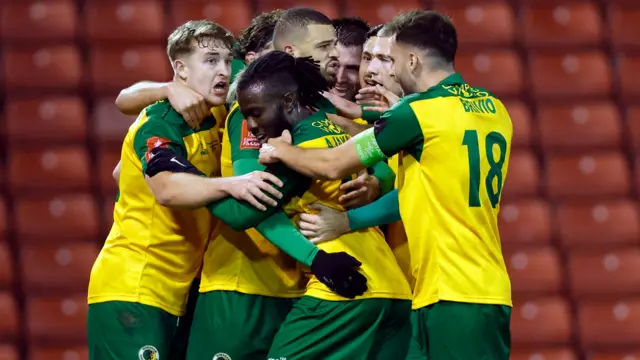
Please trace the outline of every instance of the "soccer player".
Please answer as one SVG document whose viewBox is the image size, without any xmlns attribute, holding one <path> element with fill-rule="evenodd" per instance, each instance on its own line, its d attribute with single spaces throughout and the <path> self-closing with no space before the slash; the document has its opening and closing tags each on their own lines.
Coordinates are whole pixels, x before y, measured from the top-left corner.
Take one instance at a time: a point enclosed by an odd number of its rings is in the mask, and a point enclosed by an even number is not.
<svg viewBox="0 0 640 360">
<path fill-rule="evenodd" d="M 201 202 L 200 206 L 229 195 L 255 202 L 257 198 L 272 202 L 260 190 L 267 190 L 279 195 L 264 179 L 280 184 L 279 180 L 270 174 L 257 172 L 248 177 L 210 179 L 190 174 L 197 173 L 216 174 L 219 170 L 219 142 L 215 118 L 209 117 L 198 132 L 189 129 L 183 120 L 167 102 L 159 102 L 146 108 L 130 128 L 123 143 L 119 182 L 120 191 L 114 209 L 114 224 L 91 272 L 88 294 L 89 307 L 87 324 L 90 359 L 116 359 L 169 357 L 178 317 L 184 314 L 189 287 L 200 266 L 205 246 L 213 226 L 207 210 L 170 209 L 160 205 L 186 206 L 183 200 Z M 192 21 L 179 26 L 168 38 L 167 53 L 180 81 L 203 96 L 211 106 L 223 104 L 228 84 L 230 51 L 233 38 L 225 29 L 209 21 Z M 158 156 L 167 150 L 188 160 L 196 166 L 185 167 L 175 159 Z M 197 181 L 189 181 L 189 192 L 179 189 L 182 200 L 176 200 L 176 189 L 186 179 L 195 177 Z"/>
<path fill-rule="evenodd" d="M 408 348 L 410 335 L 408 324 L 410 289 L 380 231 L 376 227 L 347 234 L 334 241 L 321 244 L 322 249 L 334 251 L 345 251 L 362 260 L 361 270 L 368 280 L 368 290 L 354 301 L 339 296 L 329 290 L 316 275 L 311 277 L 304 296 L 296 302 L 275 338 L 269 354 L 272 359 L 342 358 L 346 359 L 368 357 L 387 359 L 404 356 Z M 332 147 L 348 140 L 349 136 L 331 122 L 323 109 L 312 110 L 313 105 L 321 98 L 320 91 L 328 91 L 328 84 L 314 63 L 306 59 L 296 59 L 281 51 L 274 51 L 259 58 L 249 65 L 240 78 L 237 89 L 240 108 L 245 115 L 249 129 L 261 140 L 280 134 L 283 129 L 291 129 L 295 143 L 304 147 Z M 320 204 L 344 210 L 339 201 L 341 181 L 298 181 L 295 190 L 299 198 L 285 206 L 286 212 L 292 217 L 307 212 L 316 205 Z M 298 176 L 292 172 L 288 177 L 279 176 L 286 186 L 289 177 Z"/>
<path fill-rule="evenodd" d="M 487 359 L 508 360 L 510 349 L 511 286 L 502 254 L 497 222 L 501 191 L 507 174 L 512 134 L 512 124 L 508 113 L 501 101 L 485 90 L 469 86 L 453 68 L 457 46 L 457 38 L 454 26 L 446 16 L 430 11 L 413 11 L 398 16 L 383 28 L 379 37 L 393 37 L 391 52 L 392 71 L 407 96 L 385 113 L 373 129 L 368 130 L 339 146 L 329 149 L 306 149 L 288 144 L 287 134 L 281 139 L 271 139 L 261 153 L 262 162 L 280 161 L 308 176 L 327 179 L 336 179 L 402 151 L 404 182 L 399 190 L 400 212 L 408 235 L 413 273 L 416 279 L 413 302 L 413 336 L 417 344 L 411 357 L 434 360 L 465 359 Z"/>
<path fill-rule="evenodd" d="M 339 66 L 336 78 L 336 85 L 330 90 L 335 94 L 348 100 L 355 101 L 355 96 L 360 88 L 359 72 L 365 38 L 366 34 L 370 29 L 369 25 L 362 19 L 355 17 L 336 18 L 332 21 L 337 37 L 337 41 L 336 48 L 339 54 Z"/>
</svg>

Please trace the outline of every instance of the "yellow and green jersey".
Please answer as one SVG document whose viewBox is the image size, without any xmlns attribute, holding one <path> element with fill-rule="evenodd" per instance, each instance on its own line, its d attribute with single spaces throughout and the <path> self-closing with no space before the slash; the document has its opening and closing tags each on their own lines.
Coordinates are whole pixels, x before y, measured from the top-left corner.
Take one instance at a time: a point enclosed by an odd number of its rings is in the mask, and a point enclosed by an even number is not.
<svg viewBox="0 0 640 360">
<path fill-rule="evenodd" d="M 508 113 L 502 102 L 486 91 L 467 85 L 459 74 L 453 74 L 437 85 L 424 92 L 407 96 L 383 115 L 376 125 L 375 138 L 380 150 L 388 157 L 401 152 L 399 194 L 400 211 L 408 238 L 412 264 L 412 273 L 415 280 L 413 307 L 417 309 L 442 300 L 473 303 L 511 305 L 511 287 L 502 253 L 497 221 L 501 193 L 507 173 L 512 135 L 512 124 Z"/>
<path fill-rule="evenodd" d="M 305 280 L 297 266 L 297 262 L 263 237 L 258 231 L 252 228 L 243 232 L 236 232 L 223 222 L 219 223 L 215 237 L 206 250 L 200 288 L 201 293 L 218 290 L 237 291 L 242 293 L 275 297 L 300 297 L 304 292 Z M 242 159 L 258 159 L 260 145 L 257 139 L 249 130 L 246 122 L 236 102 L 230 110 L 224 130 L 221 161 L 222 177 L 234 176 L 233 162 Z"/>
<path fill-rule="evenodd" d="M 319 248 L 328 252 L 346 252 L 362 262 L 361 271 L 368 280 L 368 290 L 359 298 L 378 298 L 411 299 L 411 290 L 398 264 L 381 231 L 374 227 L 342 235 L 334 240 L 319 244 Z M 343 130 L 328 119 L 325 111 L 320 111 L 296 124 L 292 131 L 293 144 L 306 148 L 328 148 L 337 146 L 347 141 L 350 137 Z M 342 181 L 313 180 L 303 185 L 306 187 L 297 192 L 302 194 L 285 206 L 285 213 L 294 218 L 300 214 L 313 212 L 308 206 L 312 204 L 321 204 L 340 211 L 345 211 L 338 200 L 342 193 L 339 188 Z M 307 287 L 306 295 L 326 300 L 348 300 L 331 291 L 322 283 L 312 276 Z"/>
<path fill-rule="evenodd" d="M 124 140 L 121 153 L 120 192 L 114 207 L 114 222 L 106 241 L 92 269 L 88 293 L 88 304 L 110 301 L 136 302 L 156 307 L 177 316 L 183 315 L 190 285 L 200 268 L 205 247 L 215 225 L 207 209 L 192 210 L 170 209 L 157 203 L 145 180 L 145 171 L 151 150 L 157 147 L 167 147 L 184 156 L 203 173 L 210 176 L 218 176 L 220 171 L 219 161 L 221 144 L 217 125 L 222 119 L 212 116 L 206 119 L 197 131 L 190 129 L 183 119 L 171 106 L 168 101 L 160 101 L 144 109 L 129 130 Z M 214 108 L 211 112 L 221 116 L 225 112 Z"/>
</svg>

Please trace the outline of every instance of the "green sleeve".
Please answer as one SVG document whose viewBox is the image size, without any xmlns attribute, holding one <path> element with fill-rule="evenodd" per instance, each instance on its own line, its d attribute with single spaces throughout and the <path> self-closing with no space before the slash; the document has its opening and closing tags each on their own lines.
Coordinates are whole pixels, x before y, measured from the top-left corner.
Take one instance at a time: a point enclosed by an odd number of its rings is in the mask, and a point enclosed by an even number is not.
<svg viewBox="0 0 640 360">
<path fill-rule="evenodd" d="M 133 144 L 134 150 L 141 161 L 143 173 L 145 172 L 150 151 L 154 148 L 159 147 L 169 148 L 181 155 L 187 157 L 187 151 L 180 131 L 184 121 L 166 102 L 159 102 L 146 108 L 143 112 L 145 112 L 144 117 L 140 117 L 137 121 L 145 121 L 137 130 L 134 137 Z M 146 122 L 143 118 L 146 117 Z"/>
<path fill-rule="evenodd" d="M 240 159 L 258 159 L 259 155 L 260 144 L 257 138 L 250 133 L 247 126 L 247 122 L 242 114 L 239 110 L 239 107 L 235 107 L 228 116 L 227 125 L 228 129 L 227 130 L 231 147 L 231 158 L 233 162 Z"/>
<path fill-rule="evenodd" d="M 318 109 L 330 114 L 337 114 L 337 110 L 333 104 L 327 99 L 323 98 L 319 100 L 315 104 Z"/>
<path fill-rule="evenodd" d="M 232 59 L 231 68 L 231 72 L 230 83 L 232 83 L 240 72 L 246 67 L 246 65 L 244 61 L 239 59 Z"/>
<path fill-rule="evenodd" d="M 358 208 L 347 211 L 347 215 L 349 219 L 349 224 L 352 231 L 355 231 L 371 227 L 390 224 L 401 220 L 399 211 L 398 190 L 395 189 L 373 203 Z"/>
<path fill-rule="evenodd" d="M 382 114 L 378 112 L 371 111 L 365 110 L 365 105 L 361 105 L 362 111 L 362 119 L 366 121 L 367 123 L 371 124 L 380 119 Z"/>
<path fill-rule="evenodd" d="M 395 185 L 395 181 L 396 175 L 386 162 L 380 161 L 371 168 L 372 172 L 371 175 L 377 178 L 380 186 L 380 197 L 388 193 L 394 189 Z"/>
<path fill-rule="evenodd" d="M 280 188 L 276 187 L 284 196 L 280 199 L 276 199 L 278 203 L 276 207 L 267 207 L 267 211 L 262 211 L 255 208 L 248 203 L 243 201 L 239 201 L 231 197 L 227 197 L 207 205 L 207 209 L 216 217 L 224 222 L 236 231 L 243 231 L 247 229 L 255 227 L 271 215 L 278 211 L 294 197 L 302 195 L 309 187 L 311 180 L 308 178 L 290 169 L 281 163 L 277 163 L 268 166 L 265 171 L 273 174 L 283 182 L 283 187 Z"/>
<path fill-rule="evenodd" d="M 380 150 L 388 157 L 392 156 L 403 150 L 414 152 L 423 145 L 424 141 L 422 129 L 408 99 L 405 98 L 382 115 L 379 121 L 376 122 L 374 129 L 375 139 Z"/>
<path fill-rule="evenodd" d="M 260 223 L 256 228 L 264 237 L 290 256 L 299 262 L 309 267 L 318 251 L 318 247 L 309 241 L 295 228 L 290 220 L 283 211 L 278 211 Z"/>
</svg>

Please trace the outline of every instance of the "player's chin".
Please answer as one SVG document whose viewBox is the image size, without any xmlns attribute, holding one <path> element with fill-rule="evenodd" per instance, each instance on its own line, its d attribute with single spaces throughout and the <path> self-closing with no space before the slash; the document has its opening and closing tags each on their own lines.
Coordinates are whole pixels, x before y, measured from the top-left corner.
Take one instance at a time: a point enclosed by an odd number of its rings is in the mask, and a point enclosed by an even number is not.
<svg viewBox="0 0 640 360">
<path fill-rule="evenodd" d="M 224 105 L 226 102 L 227 94 L 226 92 L 223 94 L 217 94 L 213 93 L 209 94 L 206 98 L 207 103 L 212 107 Z"/>
</svg>

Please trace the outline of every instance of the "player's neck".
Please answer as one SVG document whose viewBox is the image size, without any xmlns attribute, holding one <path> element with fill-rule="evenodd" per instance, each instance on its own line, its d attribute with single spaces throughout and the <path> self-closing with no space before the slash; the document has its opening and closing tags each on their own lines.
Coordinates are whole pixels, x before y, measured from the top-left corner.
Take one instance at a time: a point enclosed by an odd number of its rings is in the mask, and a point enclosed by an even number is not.
<svg viewBox="0 0 640 360">
<path fill-rule="evenodd" d="M 298 108 L 295 115 L 292 120 L 293 120 L 291 126 L 294 127 L 301 121 L 309 117 L 315 113 L 315 111 L 303 106 L 298 106 Z"/>
<path fill-rule="evenodd" d="M 420 92 L 423 92 L 437 85 L 455 72 L 452 67 L 448 69 L 441 69 L 430 71 L 423 71 L 417 79 L 417 86 Z"/>
</svg>

